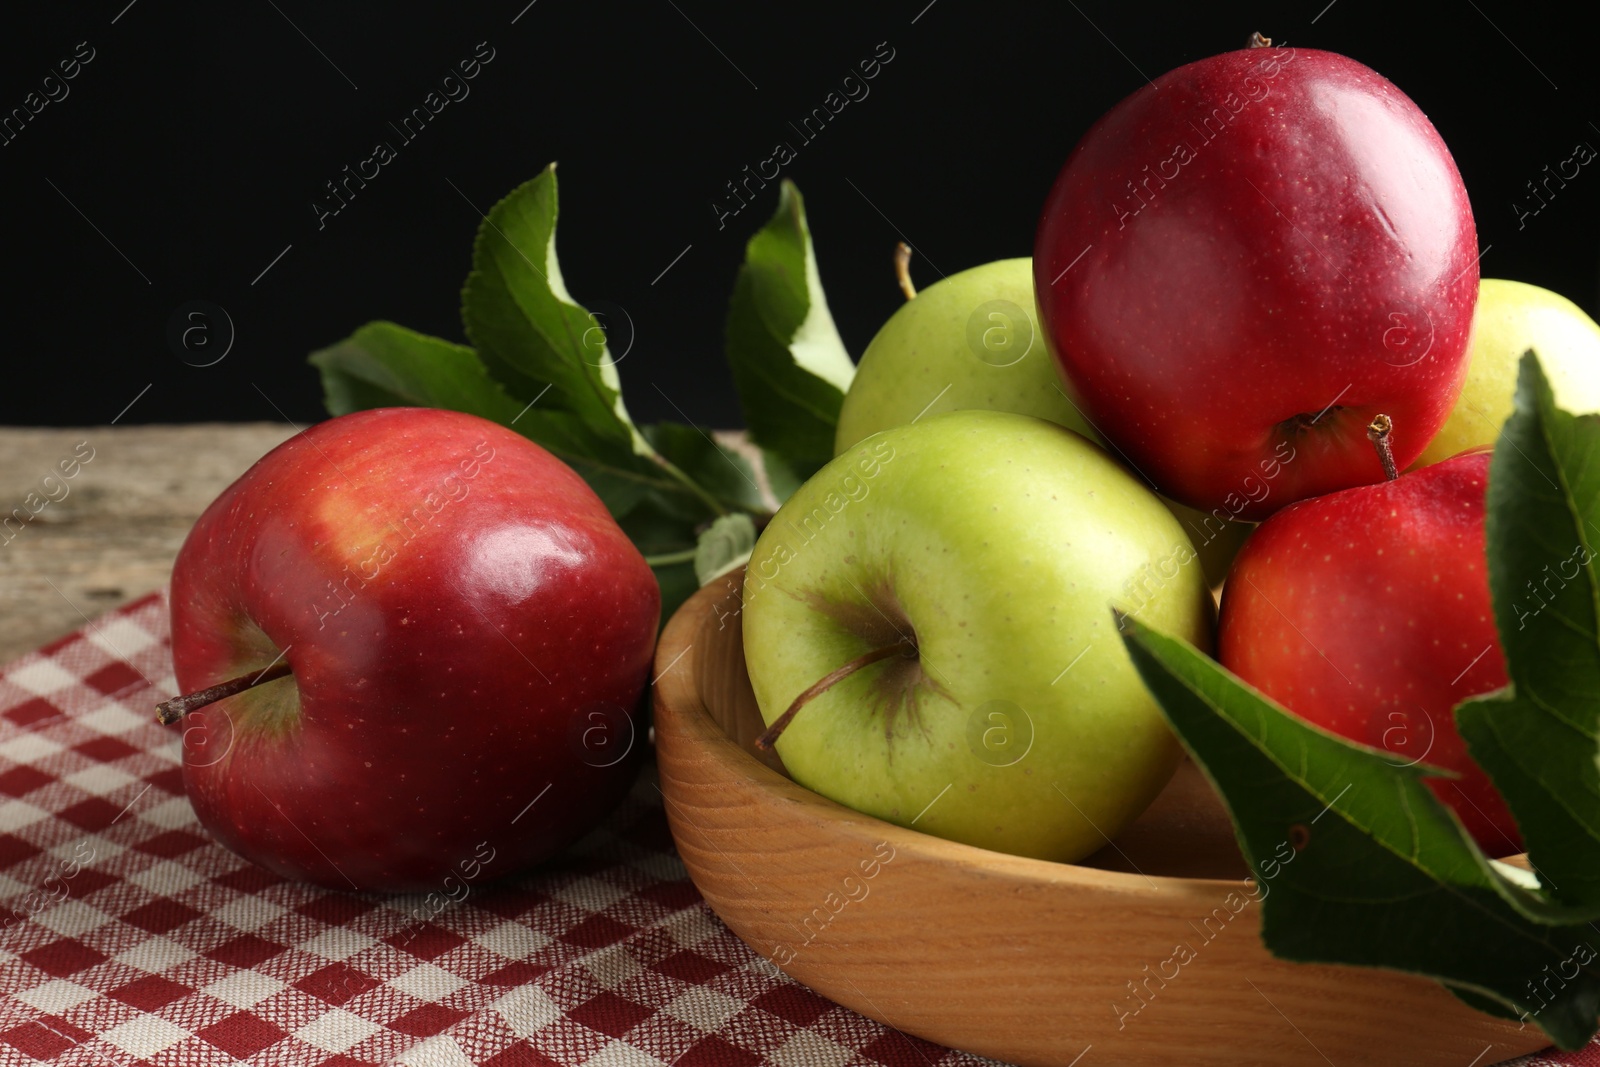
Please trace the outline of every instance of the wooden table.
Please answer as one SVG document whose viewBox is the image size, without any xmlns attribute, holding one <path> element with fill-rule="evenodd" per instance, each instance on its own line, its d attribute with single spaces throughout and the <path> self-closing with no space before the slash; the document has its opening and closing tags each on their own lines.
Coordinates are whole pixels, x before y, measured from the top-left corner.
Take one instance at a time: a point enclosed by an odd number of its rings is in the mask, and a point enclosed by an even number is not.
<svg viewBox="0 0 1600 1067">
<path fill-rule="evenodd" d="M 170 577 L 173 560 L 191 525 L 208 504 L 259 457 L 296 431 L 283 423 L 45 429 L 0 427 L 0 658 L 1 664 L 83 624 L 87 618 L 162 587 Z M 65 479 L 57 466 L 64 460 L 76 475 Z M 73 466 L 80 455 L 92 458 Z"/>
</svg>

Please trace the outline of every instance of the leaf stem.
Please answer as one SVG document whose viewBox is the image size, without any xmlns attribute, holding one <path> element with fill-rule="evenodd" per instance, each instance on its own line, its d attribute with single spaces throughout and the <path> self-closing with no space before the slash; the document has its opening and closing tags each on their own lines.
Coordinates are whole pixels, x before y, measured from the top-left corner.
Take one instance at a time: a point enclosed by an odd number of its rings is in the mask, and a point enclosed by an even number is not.
<svg viewBox="0 0 1600 1067">
<path fill-rule="evenodd" d="M 663 468 L 681 483 L 695 496 L 710 509 L 713 515 L 720 516 L 729 514 L 728 510 L 713 496 L 684 472 L 652 448 L 652 452 Z"/>
<path fill-rule="evenodd" d="M 694 561 L 697 549 L 691 548 L 679 551 L 645 556 L 646 561 L 652 568 L 656 567 Z"/>
</svg>

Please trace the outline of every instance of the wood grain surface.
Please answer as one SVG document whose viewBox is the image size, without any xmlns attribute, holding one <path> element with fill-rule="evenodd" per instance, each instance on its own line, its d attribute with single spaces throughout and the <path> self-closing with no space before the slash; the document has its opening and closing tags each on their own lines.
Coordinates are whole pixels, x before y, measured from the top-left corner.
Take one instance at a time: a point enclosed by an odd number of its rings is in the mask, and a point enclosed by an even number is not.
<svg viewBox="0 0 1600 1067">
<path fill-rule="evenodd" d="M 7 661 L 84 624 L 87 618 L 162 587 L 170 577 L 173 560 L 191 525 L 212 499 L 262 455 L 295 432 L 288 424 L 254 424 L 61 428 L 0 428 L 0 521 L 0 560 L 0 663 Z"/>
<path fill-rule="evenodd" d="M 1541 1032 L 1474 1012 L 1432 981 L 1392 972 L 1289 963 L 1269 956 L 1259 938 L 1261 887 L 1250 893 L 1226 815 L 1193 766 L 1110 848 L 1075 866 L 1014 857 L 930 837 L 846 809 L 799 786 L 748 752 L 759 712 L 744 668 L 737 582 L 710 584 L 682 606 L 658 645 L 655 702 L 657 755 L 667 815 L 683 861 L 710 906 L 755 951 L 822 995 L 908 1033 L 1012 1063 L 1043 1067 L 1113 1063 L 1129 1067 L 1325 1067 L 1453 1067 L 1496 1062 L 1545 1045 Z"/>
</svg>

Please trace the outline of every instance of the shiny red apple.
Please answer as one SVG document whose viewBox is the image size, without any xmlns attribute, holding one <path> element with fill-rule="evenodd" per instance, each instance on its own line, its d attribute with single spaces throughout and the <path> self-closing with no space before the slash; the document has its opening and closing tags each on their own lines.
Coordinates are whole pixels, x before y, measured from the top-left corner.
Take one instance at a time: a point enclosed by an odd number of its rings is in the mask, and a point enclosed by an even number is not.
<svg viewBox="0 0 1600 1067">
<path fill-rule="evenodd" d="M 1264 521 L 1246 542 L 1223 587 L 1218 658 L 1234 673 L 1290 710 L 1327 730 L 1391 753 L 1397 764 L 1427 763 L 1456 772 L 1460 777 L 1425 780 L 1491 856 L 1521 851 L 1520 836 L 1506 805 L 1483 770 L 1471 759 L 1453 721 L 1453 708 L 1467 697 L 1502 688 L 1508 681 L 1491 605 L 1485 554 L 1485 494 L 1490 451 L 1467 453 L 1378 485 L 1357 487 L 1295 504 Z"/>
<path fill-rule="evenodd" d="M 176 559 L 171 595 L 173 649 L 177 682 L 184 693 L 238 678 L 241 691 L 186 713 L 183 750 L 185 788 L 202 823 L 224 846 L 282 875 L 343 889 L 440 891 L 517 872 L 550 857 L 595 825 L 628 789 L 644 747 L 632 717 L 645 684 L 659 617 L 659 590 L 651 570 L 585 481 L 547 451 L 501 426 L 455 411 L 399 408 L 353 413 L 312 427 L 270 452 L 219 497 L 197 521 Z"/>
<path fill-rule="evenodd" d="M 1117 104 L 1081 139 L 1052 187 L 1037 232 L 1033 268 L 1044 331 L 1072 391 L 1098 432 L 1165 494 L 1223 518 L 1259 519 L 1292 501 L 1382 479 L 1363 430 L 1379 411 L 1395 419 L 1394 453 L 1402 469 L 1420 453 L 1449 414 L 1466 374 L 1466 345 L 1478 287 L 1476 230 L 1461 178 L 1440 136 L 1412 100 L 1374 71 L 1342 55 L 1304 49 L 1257 47 L 1214 56 L 1171 71 Z"/>
</svg>

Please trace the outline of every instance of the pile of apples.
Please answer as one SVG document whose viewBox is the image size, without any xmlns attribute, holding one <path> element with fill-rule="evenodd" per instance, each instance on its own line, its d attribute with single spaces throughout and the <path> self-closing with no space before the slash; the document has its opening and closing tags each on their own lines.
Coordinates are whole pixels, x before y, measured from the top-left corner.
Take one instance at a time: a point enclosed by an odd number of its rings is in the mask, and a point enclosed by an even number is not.
<svg viewBox="0 0 1600 1067">
<path fill-rule="evenodd" d="M 1293 711 L 1342 735 L 1461 774 L 1428 782 L 1491 854 L 1519 849 L 1516 824 L 1455 733 L 1452 707 L 1507 682 L 1484 571 L 1486 447 L 1509 412 L 1518 355 L 1535 347 L 1566 409 L 1600 410 L 1600 329 L 1569 301 L 1529 285 L 1478 279 L 1476 232 L 1460 176 L 1436 130 L 1398 88 L 1350 58 L 1257 44 L 1174 70 L 1112 108 L 1075 148 L 1045 204 L 1032 257 L 982 265 L 915 292 L 901 262 L 908 298 L 865 351 L 837 422 L 836 454 L 767 523 L 745 569 L 742 619 L 748 670 L 777 752 L 796 781 L 864 813 L 977 846 L 1070 863 L 1104 846 L 1162 790 L 1183 755 L 1117 635 L 1127 617 L 1187 640 Z M 161 707 L 162 721 L 183 724 L 185 787 L 203 824 L 227 847 L 286 876 L 356 890 L 448 890 L 449 881 L 510 875 L 551 857 L 593 826 L 628 788 L 644 749 L 641 713 L 662 602 L 652 569 L 578 473 L 511 429 L 459 412 L 390 408 L 348 414 L 306 430 L 264 458 L 204 512 L 177 558 L 171 594 L 177 697 Z"/>
<path fill-rule="evenodd" d="M 1182 755 L 1117 636 L 1121 616 L 1187 639 L 1283 706 L 1342 736 L 1459 774 L 1426 780 L 1491 856 L 1521 851 L 1516 824 L 1486 775 L 1469 757 L 1451 716 L 1456 703 L 1507 684 L 1485 570 L 1485 490 L 1491 446 L 1510 410 L 1519 354 L 1536 348 L 1565 407 L 1600 409 L 1600 328 L 1568 300 L 1533 286 L 1478 278 L 1476 233 L 1464 186 L 1444 142 L 1414 103 L 1374 71 L 1335 53 L 1275 48 L 1258 38 L 1251 47 L 1180 67 L 1116 105 L 1079 142 L 1045 202 L 1032 259 L 995 262 L 942 280 L 909 299 L 868 346 L 839 417 L 836 458 L 788 501 L 764 532 L 746 569 L 744 625 L 749 672 L 772 740 L 796 780 L 859 811 L 972 845 L 1069 862 L 1108 844 L 1161 791 Z"/>
</svg>

